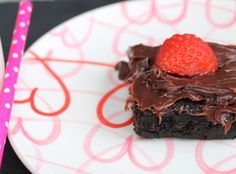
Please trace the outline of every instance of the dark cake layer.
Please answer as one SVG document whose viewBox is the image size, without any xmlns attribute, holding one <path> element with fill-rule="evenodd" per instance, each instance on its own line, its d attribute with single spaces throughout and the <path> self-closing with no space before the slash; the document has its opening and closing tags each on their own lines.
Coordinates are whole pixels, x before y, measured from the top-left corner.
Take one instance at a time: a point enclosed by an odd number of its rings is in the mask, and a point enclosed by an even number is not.
<svg viewBox="0 0 236 174">
<path fill-rule="evenodd" d="M 201 105 L 194 103 L 190 102 L 187 100 L 180 100 L 171 108 L 167 111 L 163 117 L 162 121 L 160 123 L 159 117 L 151 111 L 147 110 L 141 111 L 137 106 L 132 108 L 135 118 L 134 125 L 134 129 L 136 133 L 142 137 L 147 138 L 154 138 L 173 137 L 191 139 L 231 139 L 236 138 L 236 122 L 232 124 L 230 130 L 225 135 L 223 126 L 219 124 L 215 125 L 204 117 L 199 116 L 199 117 L 191 115 L 188 113 L 195 112 L 200 109 L 201 109 Z M 178 112 L 180 108 L 186 108 L 189 112 L 185 111 L 181 113 Z M 226 117 L 231 117 L 231 115 L 226 115 Z"/>
<path fill-rule="evenodd" d="M 167 137 L 172 136 L 186 138 L 201 138 L 205 139 L 220 138 L 234 138 L 236 134 L 235 126 L 236 122 L 236 50 L 236 46 L 231 46 L 221 45 L 213 43 L 208 43 L 215 54 L 219 65 L 218 70 L 214 73 L 190 77 L 180 76 L 167 73 L 154 65 L 155 57 L 158 53 L 159 47 L 150 47 L 142 45 L 137 45 L 128 50 L 129 63 L 123 62 L 118 63 L 116 68 L 119 72 L 119 77 L 130 82 L 128 102 L 128 106 L 133 110 L 135 117 L 135 131 L 142 136 L 147 137 Z"/>
</svg>

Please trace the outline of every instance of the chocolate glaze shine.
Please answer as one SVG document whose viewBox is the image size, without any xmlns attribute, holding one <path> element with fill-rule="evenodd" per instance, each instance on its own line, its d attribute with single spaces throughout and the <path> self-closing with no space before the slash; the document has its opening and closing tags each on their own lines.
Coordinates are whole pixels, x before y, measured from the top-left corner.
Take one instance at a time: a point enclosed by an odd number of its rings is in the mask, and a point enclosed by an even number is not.
<svg viewBox="0 0 236 174">
<path fill-rule="evenodd" d="M 128 80 L 130 83 L 129 92 L 130 90 L 129 102 L 137 104 L 141 110 L 150 109 L 157 114 L 160 119 L 164 116 L 166 109 L 174 105 L 179 100 L 188 98 L 192 101 L 197 102 L 202 104 L 202 110 L 201 110 L 193 115 L 198 116 L 205 117 L 215 124 L 221 124 L 224 128 L 226 134 L 230 128 L 232 123 L 236 121 L 236 50 L 236 46 L 222 45 L 214 43 L 209 43 L 209 45 L 213 50 L 217 58 L 218 64 L 218 69 L 216 72 L 207 74 L 190 77 L 180 76 L 167 73 L 154 65 L 154 60 L 157 53 L 158 53 L 159 47 L 150 47 L 143 45 L 139 45 L 132 47 L 128 50 L 129 64 L 118 63 L 117 68 L 124 79 Z"/>
</svg>

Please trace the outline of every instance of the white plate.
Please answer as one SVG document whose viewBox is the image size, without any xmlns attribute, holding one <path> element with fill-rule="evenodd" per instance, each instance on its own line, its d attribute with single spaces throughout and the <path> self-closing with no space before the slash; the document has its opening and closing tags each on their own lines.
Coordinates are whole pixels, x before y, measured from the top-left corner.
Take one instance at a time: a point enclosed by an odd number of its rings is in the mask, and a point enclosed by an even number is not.
<svg viewBox="0 0 236 174">
<path fill-rule="evenodd" d="M 99 122 L 97 115 L 103 113 L 110 122 L 121 123 L 129 119 L 131 114 L 123 112 L 124 104 L 127 94 L 126 87 L 119 86 L 122 82 L 117 79 L 117 75 L 113 68 L 114 64 L 121 59 L 126 59 L 126 51 L 129 46 L 140 43 L 155 45 L 162 43 L 164 39 L 175 33 L 194 33 L 206 40 L 224 43 L 236 43 L 236 6 L 235 1 L 175 0 L 160 0 L 156 1 L 134 1 L 116 4 L 95 10 L 67 21 L 46 34 L 29 49 L 25 56 L 21 69 L 10 127 L 10 140 L 17 154 L 32 173 L 47 174 L 68 174 L 83 173 L 98 174 L 113 173 L 117 174 L 144 173 L 156 173 L 160 174 L 187 173 L 197 174 L 202 173 L 213 174 L 227 173 L 236 174 L 236 140 L 220 141 L 196 141 L 176 139 L 155 139 L 151 140 L 141 139 L 134 134 L 132 125 L 125 126 L 120 128 L 111 128 L 104 125 Z"/>
</svg>

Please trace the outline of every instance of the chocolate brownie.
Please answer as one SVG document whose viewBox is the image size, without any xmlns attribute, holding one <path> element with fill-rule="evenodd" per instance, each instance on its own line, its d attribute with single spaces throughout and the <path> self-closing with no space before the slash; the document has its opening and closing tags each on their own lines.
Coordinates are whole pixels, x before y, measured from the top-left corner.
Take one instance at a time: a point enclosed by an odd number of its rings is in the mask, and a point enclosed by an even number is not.
<svg viewBox="0 0 236 174">
<path fill-rule="evenodd" d="M 215 72 L 202 75 L 190 76 L 182 76 L 175 74 L 168 73 L 155 65 L 155 58 L 161 46 L 154 47 L 146 46 L 141 44 L 130 48 L 128 51 L 129 62 L 120 62 L 115 66 L 119 73 L 119 78 L 129 82 L 129 95 L 127 101 L 127 108 L 132 110 L 135 118 L 134 125 L 134 129 L 137 134 L 143 137 L 148 138 L 173 137 L 195 139 L 231 139 L 236 137 L 236 50 L 236 46 L 228 45 L 222 45 L 214 43 L 207 43 L 215 54 L 218 64 L 218 68 Z"/>
</svg>

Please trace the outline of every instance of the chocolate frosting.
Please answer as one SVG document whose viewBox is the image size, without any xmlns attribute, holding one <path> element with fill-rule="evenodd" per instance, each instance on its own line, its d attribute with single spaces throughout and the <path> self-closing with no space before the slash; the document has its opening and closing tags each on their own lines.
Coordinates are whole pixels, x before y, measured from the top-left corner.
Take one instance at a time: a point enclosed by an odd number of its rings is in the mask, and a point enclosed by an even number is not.
<svg viewBox="0 0 236 174">
<path fill-rule="evenodd" d="M 155 112 L 156 112 L 161 121 L 167 109 L 175 104 L 179 100 L 187 98 L 197 103 L 201 103 L 203 105 L 202 110 L 198 111 L 198 113 L 194 113 L 195 116 L 204 116 L 214 124 L 221 124 L 224 128 L 226 134 L 230 128 L 232 123 L 236 121 L 236 46 L 229 45 L 222 45 L 214 43 L 209 43 L 209 45 L 213 50 L 217 58 L 218 64 L 218 69 L 216 72 L 207 74 L 189 77 L 170 74 L 163 71 L 154 65 L 155 57 L 160 47 L 151 47 L 143 45 L 139 45 L 132 47 L 128 50 L 129 63 L 121 62 L 117 64 L 116 68 L 122 76 L 120 75 L 121 79 L 130 81 L 130 88 L 129 86 L 130 95 L 128 99 L 129 103 L 134 103 L 138 105 L 141 110 L 150 109 Z"/>
</svg>

